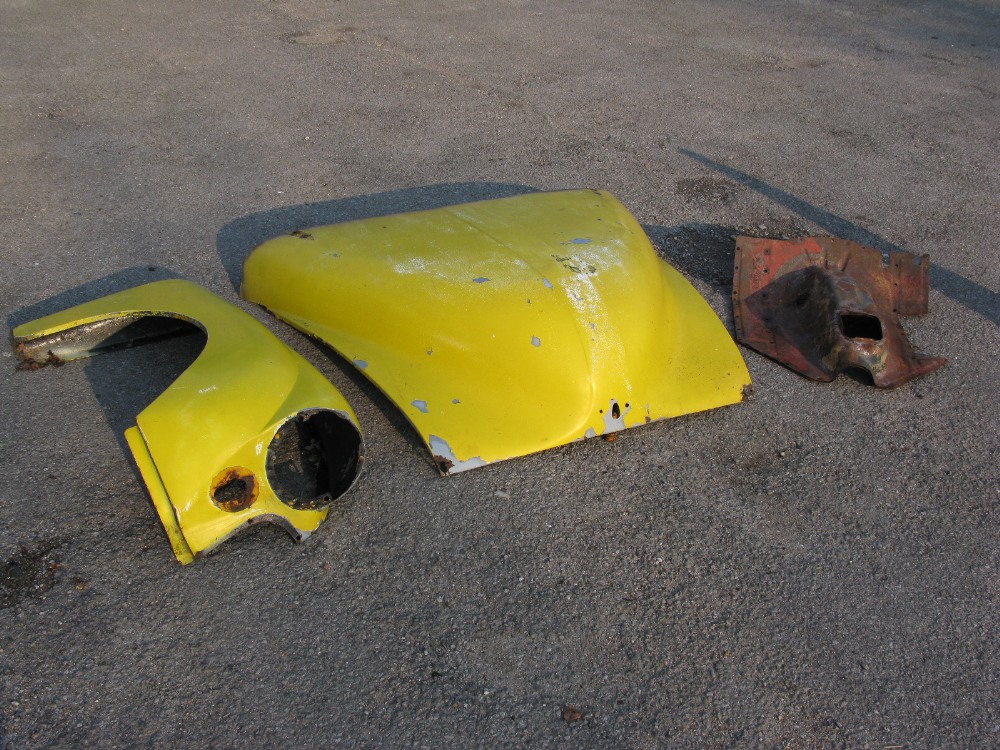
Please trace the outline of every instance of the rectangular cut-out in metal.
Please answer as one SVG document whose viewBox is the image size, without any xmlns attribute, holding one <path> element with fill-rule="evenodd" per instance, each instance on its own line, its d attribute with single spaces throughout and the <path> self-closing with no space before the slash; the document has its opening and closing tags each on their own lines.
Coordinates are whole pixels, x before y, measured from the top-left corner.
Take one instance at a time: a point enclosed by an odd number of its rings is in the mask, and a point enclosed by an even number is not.
<svg viewBox="0 0 1000 750">
<path fill-rule="evenodd" d="M 360 470 L 363 448 L 357 421 L 343 396 L 319 372 L 249 315 L 197 285 L 183 280 L 167 280 L 129 289 L 20 326 L 12 331 L 16 354 L 29 368 L 55 364 L 151 339 L 172 326 L 149 325 L 157 319 L 196 325 L 208 335 L 203 351 L 163 394 L 139 414 L 125 435 L 178 561 L 186 564 L 250 524 L 273 521 L 301 541 L 326 517 L 328 503 L 351 487 Z"/>
<path fill-rule="evenodd" d="M 830 382 L 841 372 L 853 368 L 869 372 L 876 387 L 891 388 L 944 366 L 947 359 L 916 354 L 903 331 L 899 316 L 927 314 L 930 258 L 906 253 L 892 252 L 886 264 L 880 251 L 846 240 L 827 237 L 812 237 L 793 241 L 746 237 L 738 237 L 734 269 L 733 300 L 737 340 L 815 381 Z"/>
</svg>

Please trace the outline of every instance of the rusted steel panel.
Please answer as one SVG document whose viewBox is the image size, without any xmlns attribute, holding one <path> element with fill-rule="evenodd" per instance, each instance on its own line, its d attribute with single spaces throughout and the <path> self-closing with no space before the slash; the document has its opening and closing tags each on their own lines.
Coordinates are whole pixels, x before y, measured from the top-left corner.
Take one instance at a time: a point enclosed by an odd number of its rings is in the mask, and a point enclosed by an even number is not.
<svg viewBox="0 0 1000 750">
<path fill-rule="evenodd" d="M 869 372 L 876 387 L 892 388 L 944 366 L 946 359 L 917 354 L 908 341 L 899 318 L 905 315 L 925 315 L 928 309 L 929 257 L 892 252 L 886 265 L 879 251 L 847 240 L 825 237 L 811 237 L 794 241 L 738 237 L 735 262 L 733 296 L 737 340 L 815 381 L 830 382 L 841 372 L 853 368 Z"/>
</svg>

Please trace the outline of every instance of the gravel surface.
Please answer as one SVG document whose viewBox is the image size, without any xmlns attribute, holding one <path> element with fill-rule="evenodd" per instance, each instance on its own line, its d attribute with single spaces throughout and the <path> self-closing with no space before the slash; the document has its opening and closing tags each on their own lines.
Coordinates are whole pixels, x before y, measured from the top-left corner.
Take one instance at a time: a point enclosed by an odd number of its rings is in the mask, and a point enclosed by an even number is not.
<svg viewBox="0 0 1000 750">
<path fill-rule="evenodd" d="M 35 372 L 16 372 L 9 347 L 0 360 L 0 747 L 695 748 L 1000 748 L 1000 437 L 998 431 L 1000 116 L 1000 10 L 989 0 L 620 2 L 305 0 L 210 2 L 0 0 L 0 311 L 8 326 L 148 280 L 177 276 L 197 281 L 250 312 L 329 376 L 357 410 L 368 444 L 364 475 L 312 538 L 298 546 L 276 527 L 254 529 L 188 568 L 176 564 L 121 434 L 197 355 L 197 341 L 184 338 Z M 733 234 L 788 236 L 822 233 L 933 256 L 930 315 L 904 323 L 918 351 L 950 358 L 948 368 L 884 393 L 848 377 L 816 385 L 745 349 L 756 393 L 745 403 L 442 478 L 404 417 L 344 363 L 237 297 L 241 261 L 258 242 L 298 227 L 568 186 L 610 189 L 640 219 L 662 255 L 689 277 L 729 326 Z"/>
</svg>

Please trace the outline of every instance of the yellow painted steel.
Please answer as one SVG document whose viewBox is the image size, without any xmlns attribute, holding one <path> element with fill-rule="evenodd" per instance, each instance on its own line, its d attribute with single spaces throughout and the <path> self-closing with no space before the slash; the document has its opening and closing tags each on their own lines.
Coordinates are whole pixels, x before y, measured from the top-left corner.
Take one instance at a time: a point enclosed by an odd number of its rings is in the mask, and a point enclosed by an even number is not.
<svg viewBox="0 0 1000 750">
<path fill-rule="evenodd" d="M 264 521 L 278 523 L 299 541 L 313 532 L 328 513 L 325 507 L 314 510 L 295 509 L 281 500 L 270 485 L 266 464 L 269 445 L 282 424 L 303 412 L 326 411 L 350 423 L 357 432 L 357 462 L 361 459 L 360 429 L 347 401 L 320 373 L 250 316 L 197 285 L 183 280 L 167 280 L 129 289 L 17 327 L 13 332 L 15 347 L 22 359 L 38 365 L 88 356 L 99 351 L 107 336 L 133 322 L 153 317 L 177 318 L 201 327 L 208 337 L 199 358 L 141 413 L 125 435 L 178 560 L 186 564 L 247 525 Z M 234 487 L 256 488 L 256 497 L 245 507 L 236 501 L 225 511 L 217 493 L 220 475 L 237 468 L 245 483 Z"/>
<path fill-rule="evenodd" d="M 658 420 L 739 402 L 751 380 L 738 349 L 716 314 L 688 281 L 656 255 L 640 225 L 612 195 L 591 189 L 533 194 L 301 230 L 261 244 L 245 261 L 242 294 L 297 328 L 328 343 L 363 372 L 401 409 L 429 446 L 442 473 L 449 473 Z"/>
</svg>

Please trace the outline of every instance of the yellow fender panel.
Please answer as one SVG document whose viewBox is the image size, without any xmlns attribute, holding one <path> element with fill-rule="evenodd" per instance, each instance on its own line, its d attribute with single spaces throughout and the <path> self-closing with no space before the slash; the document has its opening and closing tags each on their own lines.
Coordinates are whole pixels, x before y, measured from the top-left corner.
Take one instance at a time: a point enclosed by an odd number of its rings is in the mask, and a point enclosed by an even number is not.
<svg viewBox="0 0 1000 750">
<path fill-rule="evenodd" d="M 640 225 L 612 195 L 591 189 L 533 194 L 300 230 L 260 245 L 245 261 L 242 295 L 306 333 L 325 341 L 357 367 L 401 409 L 429 446 L 442 473 L 450 473 L 651 422 L 742 401 L 750 377 L 734 341 L 708 304 L 676 270 L 657 257 Z"/>
<path fill-rule="evenodd" d="M 199 358 L 141 413 L 125 435 L 178 560 L 185 564 L 246 526 L 263 521 L 278 523 L 299 541 L 314 531 L 327 514 L 327 504 L 352 486 L 360 469 L 363 450 L 358 421 L 344 398 L 319 372 L 254 319 L 198 285 L 182 280 L 167 280 L 129 289 L 14 328 L 14 350 L 29 368 L 75 359 L 161 335 L 177 320 L 196 325 L 208 335 Z"/>
</svg>

